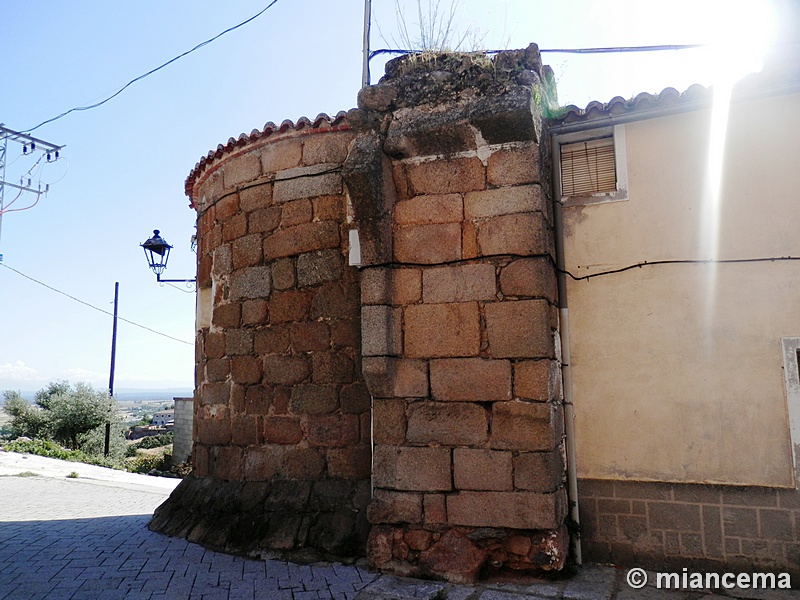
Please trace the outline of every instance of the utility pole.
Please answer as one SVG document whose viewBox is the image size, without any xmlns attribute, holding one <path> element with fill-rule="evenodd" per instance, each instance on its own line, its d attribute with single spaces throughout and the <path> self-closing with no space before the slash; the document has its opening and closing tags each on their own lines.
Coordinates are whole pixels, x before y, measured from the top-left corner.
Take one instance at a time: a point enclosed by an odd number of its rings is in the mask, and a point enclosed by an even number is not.
<svg viewBox="0 0 800 600">
<path fill-rule="evenodd" d="M 113 397 L 114 393 L 115 360 L 116 354 L 117 329 L 118 311 L 119 281 L 115 285 L 113 318 L 112 341 L 111 353 L 110 370 L 109 384 L 108 388 L 110 397 Z"/>
<path fill-rule="evenodd" d="M 41 195 L 49 191 L 49 183 L 42 190 L 40 182 L 35 189 L 32 185 L 31 178 L 22 177 L 19 184 L 12 183 L 6 180 L 6 170 L 8 147 L 8 141 L 16 142 L 22 145 L 22 154 L 33 156 L 37 154 L 46 155 L 47 162 L 54 162 L 59 159 L 59 152 L 65 146 L 59 146 L 24 133 L 7 128 L 0 122 L 0 239 L 2 234 L 2 221 L 6 206 L 5 191 L 6 187 L 19 190 L 19 196 L 23 193 L 32 193 L 36 195 L 37 202 Z"/>
<path fill-rule="evenodd" d="M 109 384 L 108 388 L 109 398 L 113 399 L 114 391 L 115 360 L 116 354 L 117 327 L 118 315 L 118 302 L 119 282 L 115 283 L 112 341 L 110 368 Z M 105 426 L 104 451 L 104 456 L 108 457 L 110 449 L 110 429 L 111 425 L 108 421 Z"/>
</svg>

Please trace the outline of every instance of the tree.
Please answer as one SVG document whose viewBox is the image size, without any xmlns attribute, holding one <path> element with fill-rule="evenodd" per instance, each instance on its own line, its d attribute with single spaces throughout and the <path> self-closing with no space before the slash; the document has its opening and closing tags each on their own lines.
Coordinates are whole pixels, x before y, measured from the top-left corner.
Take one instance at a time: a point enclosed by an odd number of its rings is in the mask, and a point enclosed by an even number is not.
<svg viewBox="0 0 800 600">
<path fill-rule="evenodd" d="M 72 449 L 79 449 L 79 437 L 113 419 L 115 412 L 113 408 L 114 403 L 105 392 L 99 392 L 92 389 L 88 384 L 78 383 L 74 389 L 59 389 L 55 392 L 47 395 L 44 404 L 39 404 L 49 412 L 50 431 L 54 439 L 62 443 L 68 443 Z"/>
<path fill-rule="evenodd" d="M 70 386 L 68 381 L 59 381 L 55 382 L 50 382 L 47 387 L 40 390 L 35 394 L 34 399 L 35 403 L 40 407 L 46 410 L 49 409 L 51 399 L 56 396 L 69 394 L 70 390 Z M 81 386 L 86 384 L 77 384 Z"/>
<path fill-rule="evenodd" d="M 10 425 L 11 433 L 13 437 L 27 436 L 33 438 L 45 437 L 47 434 L 47 417 L 43 410 L 38 406 L 32 405 L 23 398 L 19 392 L 7 390 L 4 393 L 4 401 L 3 410 L 12 417 Z"/>
<path fill-rule="evenodd" d="M 34 406 L 29 405 L 17 392 L 5 392 L 4 411 L 12 416 L 12 431 L 17 435 L 26 435 L 30 437 L 50 437 L 56 441 L 73 449 L 79 449 L 86 434 L 108 422 L 115 422 L 117 418 L 116 402 L 104 392 L 95 391 L 87 383 L 77 383 L 74 388 L 66 381 L 52 382 L 45 388 L 36 393 Z"/>
</svg>

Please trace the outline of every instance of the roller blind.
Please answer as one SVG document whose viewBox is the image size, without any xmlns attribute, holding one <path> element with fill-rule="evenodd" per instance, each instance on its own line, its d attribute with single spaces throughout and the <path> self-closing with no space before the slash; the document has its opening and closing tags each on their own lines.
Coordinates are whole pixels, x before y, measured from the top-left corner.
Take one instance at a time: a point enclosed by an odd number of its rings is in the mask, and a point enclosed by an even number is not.
<svg viewBox="0 0 800 600">
<path fill-rule="evenodd" d="M 616 170 L 614 144 L 613 136 L 589 141 L 561 145 L 561 183 L 563 196 L 576 196 L 602 192 L 611 192 L 616 191 Z"/>
</svg>

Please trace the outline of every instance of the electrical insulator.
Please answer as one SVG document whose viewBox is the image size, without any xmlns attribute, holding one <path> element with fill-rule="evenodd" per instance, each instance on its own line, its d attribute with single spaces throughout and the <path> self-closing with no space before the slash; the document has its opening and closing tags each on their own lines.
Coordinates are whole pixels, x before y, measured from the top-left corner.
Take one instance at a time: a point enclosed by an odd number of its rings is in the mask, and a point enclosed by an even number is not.
<svg viewBox="0 0 800 600">
<path fill-rule="evenodd" d="M 55 159 L 58 160 L 59 158 L 59 151 L 57 151 L 59 150 L 55 151 Z"/>
<path fill-rule="evenodd" d="M 27 145 L 23 145 L 23 154 L 27 154 Z"/>
<path fill-rule="evenodd" d="M 34 151 L 36 146 L 34 141 L 33 143 L 32 141 L 31 146 L 31 151 Z"/>
<path fill-rule="evenodd" d="M 51 155 L 48 151 L 47 156 L 47 161 L 50 162 L 51 160 Z"/>
</svg>

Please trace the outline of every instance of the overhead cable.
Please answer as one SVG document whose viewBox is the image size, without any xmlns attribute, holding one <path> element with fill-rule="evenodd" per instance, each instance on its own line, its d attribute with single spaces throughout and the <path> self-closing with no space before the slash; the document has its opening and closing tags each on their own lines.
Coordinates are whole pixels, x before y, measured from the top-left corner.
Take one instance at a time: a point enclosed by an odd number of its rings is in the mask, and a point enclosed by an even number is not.
<svg viewBox="0 0 800 600">
<path fill-rule="evenodd" d="M 180 59 L 207 45 L 226 34 L 237 29 L 259 17 L 275 4 L 279 0 L 272 0 L 266 7 L 251 17 L 240 23 L 225 30 L 211 38 L 197 45 L 191 49 L 171 59 L 159 66 L 131 80 L 110 96 L 99 102 L 90 105 L 75 107 L 62 113 L 55 117 L 46 120 L 31 128 L 22 131 L 28 133 L 37 129 L 44 125 L 60 119 L 75 111 L 84 111 L 99 107 L 117 96 L 133 84 L 149 76 Z"/>
<path fill-rule="evenodd" d="M 673 44 L 671 45 L 622 46 L 613 47 L 567 48 L 539 49 L 539 54 L 550 53 L 583 54 L 620 53 L 663 51 L 693 49 L 705 47 L 703 44 L 687 44 L 677 45 Z M 399 55 L 420 53 L 420 50 L 395 49 L 378 49 L 370 52 L 370 59 L 377 55 L 386 54 L 395 54 Z M 488 50 L 481 52 L 485 54 L 498 54 L 507 50 Z"/>
<path fill-rule="evenodd" d="M 112 313 L 75 297 L 25 274 L 5 264 L 0 262 L 0 266 L 10 270 L 25 278 L 81 304 L 112 317 L 116 316 Z M 132 325 L 150 332 L 187 345 L 194 345 L 194 344 L 158 331 L 121 317 L 117 316 L 118 319 Z"/>
<path fill-rule="evenodd" d="M 568 270 L 556 269 L 561 273 L 565 274 L 575 281 L 579 281 L 586 280 L 597 277 L 621 273 L 638 268 L 642 268 L 646 266 L 653 266 L 679 264 L 730 264 L 771 262 L 794 261 L 800 261 L 800 257 L 792 256 L 783 256 L 781 257 L 766 257 L 752 258 L 730 259 L 678 259 L 666 260 L 644 261 L 618 268 L 589 274 L 581 276 L 575 275 Z"/>
</svg>

